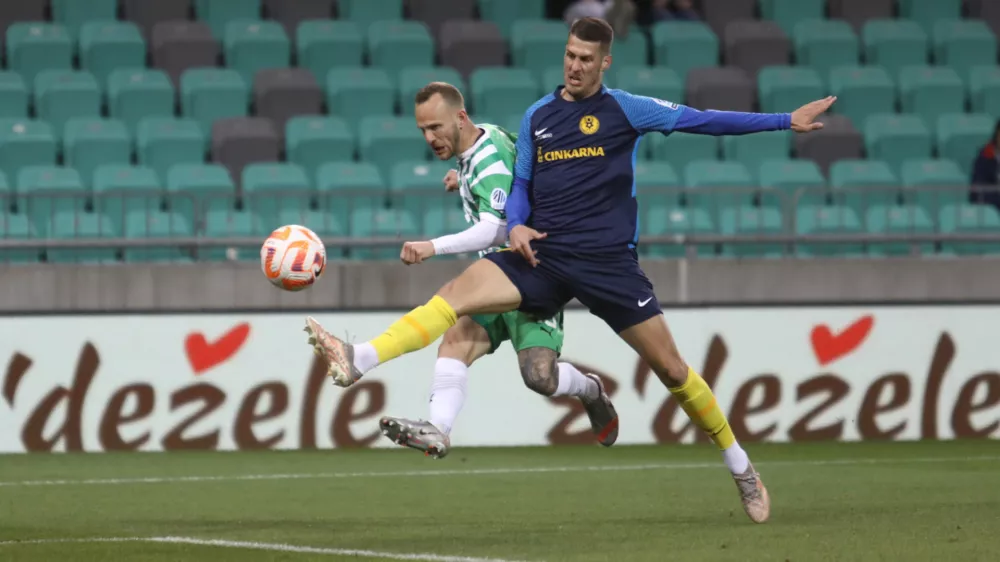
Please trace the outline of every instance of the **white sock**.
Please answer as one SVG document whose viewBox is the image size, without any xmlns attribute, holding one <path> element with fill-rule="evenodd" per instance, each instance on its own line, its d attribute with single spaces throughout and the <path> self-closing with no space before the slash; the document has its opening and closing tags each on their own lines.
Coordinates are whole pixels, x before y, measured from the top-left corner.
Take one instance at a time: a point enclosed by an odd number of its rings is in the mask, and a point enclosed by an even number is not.
<svg viewBox="0 0 1000 562">
<path fill-rule="evenodd" d="M 363 374 L 376 367 L 379 363 L 378 354 L 374 347 L 370 343 L 366 342 L 354 346 L 354 366 Z"/>
<path fill-rule="evenodd" d="M 726 465 L 733 475 L 742 474 L 748 470 L 750 461 L 748 455 L 741 447 L 738 442 L 734 442 L 731 446 L 723 451 L 723 458 Z"/>
<path fill-rule="evenodd" d="M 573 396 L 588 400 L 596 400 L 600 395 L 600 388 L 594 380 L 584 375 L 571 364 L 563 362 L 558 362 L 558 385 L 553 397 L 564 396 Z"/>
<path fill-rule="evenodd" d="M 429 404 L 429 421 L 437 428 L 445 434 L 450 434 L 455 421 L 464 404 L 466 396 L 468 367 L 461 361 L 449 358 L 439 358 L 436 363 Z"/>
</svg>

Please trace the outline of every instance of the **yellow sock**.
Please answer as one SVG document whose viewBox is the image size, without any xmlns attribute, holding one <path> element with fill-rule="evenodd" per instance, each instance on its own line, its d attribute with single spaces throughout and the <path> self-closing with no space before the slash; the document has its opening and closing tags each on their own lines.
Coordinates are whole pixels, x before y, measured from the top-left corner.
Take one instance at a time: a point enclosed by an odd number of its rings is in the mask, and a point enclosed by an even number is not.
<svg viewBox="0 0 1000 562">
<path fill-rule="evenodd" d="M 712 440 L 723 450 L 727 449 L 734 444 L 736 440 L 728 422 L 709 386 L 699 374 L 689 367 L 687 379 L 683 385 L 669 389 L 679 402 L 682 408 L 696 426 L 707 432 Z"/>
<path fill-rule="evenodd" d="M 378 356 L 379 363 L 383 363 L 407 353 L 423 349 L 440 337 L 458 320 L 453 308 L 440 296 L 435 295 L 428 303 L 414 309 L 392 324 L 384 333 L 370 341 Z"/>
</svg>

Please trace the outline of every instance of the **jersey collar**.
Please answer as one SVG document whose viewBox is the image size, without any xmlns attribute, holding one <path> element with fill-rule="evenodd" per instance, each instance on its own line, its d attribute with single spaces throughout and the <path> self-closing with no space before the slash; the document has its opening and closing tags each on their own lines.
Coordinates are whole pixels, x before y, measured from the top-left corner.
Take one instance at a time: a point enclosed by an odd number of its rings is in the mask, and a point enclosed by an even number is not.
<svg viewBox="0 0 1000 562">
<path fill-rule="evenodd" d="M 557 87 L 553 93 L 555 100 L 560 103 L 569 104 L 582 104 L 584 105 L 593 103 L 601 99 L 609 90 L 606 85 L 602 83 L 599 91 L 593 95 L 580 101 L 570 101 L 562 98 L 561 93 L 565 86 L 561 84 Z"/>
<path fill-rule="evenodd" d="M 482 132 L 476 142 L 468 149 L 461 154 L 458 158 L 459 162 L 464 161 L 472 157 L 482 144 L 488 139 L 489 135 L 488 131 L 482 127 L 477 125 L 477 129 Z"/>
</svg>

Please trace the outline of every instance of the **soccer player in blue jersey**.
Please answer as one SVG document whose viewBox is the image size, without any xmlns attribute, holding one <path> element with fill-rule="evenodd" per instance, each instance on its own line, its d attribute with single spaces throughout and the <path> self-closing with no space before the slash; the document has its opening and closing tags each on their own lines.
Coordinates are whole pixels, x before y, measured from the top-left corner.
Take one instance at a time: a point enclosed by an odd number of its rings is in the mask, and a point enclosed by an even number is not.
<svg viewBox="0 0 1000 562">
<path fill-rule="evenodd" d="M 636 249 L 639 228 L 634 173 L 636 149 L 643 133 L 678 131 L 710 135 L 740 135 L 773 130 L 814 131 L 823 126 L 815 120 L 836 101 L 832 96 L 806 105 L 789 114 L 767 114 L 697 110 L 670 102 L 605 87 L 601 79 L 611 64 L 612 29 L 603 19 L 581 18 L 571 26 L 564 58 L 564 84 L 538 101 L 525 113 L 516 145 L 515 179 L 506 208 L 510 251 L 495 252 L 480 259 L 443 287 L 425 304 L 411 311 L 374 339 L 354 346 L 334 337 L 311 317 L 306 320 L 311 342 L 329 365 L 328 374 L 342 387 L 379 364 L 430 345 L 463 316 L 519 310 L 548 318 L 575 297 L 628 343 L 655 372 L 696 426 L 706 432 L 722 451 L 723 460 L 732 473 L 747 516 L 758 524 L 769 519 L 770 502 L 767 490 L 734 435 L 710 387 L 683 359 L 667 326 L 651 284 L 640 267 Z"/>
</svg>

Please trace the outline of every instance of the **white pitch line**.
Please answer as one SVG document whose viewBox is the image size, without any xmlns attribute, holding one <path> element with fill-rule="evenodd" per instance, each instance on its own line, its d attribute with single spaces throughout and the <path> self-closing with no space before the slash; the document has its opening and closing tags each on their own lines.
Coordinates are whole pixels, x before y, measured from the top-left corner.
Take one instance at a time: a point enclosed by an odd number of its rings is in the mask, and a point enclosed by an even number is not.
<svg viewBox="0 0 1000 562">
<path fill-rule="evenodd" d="M 518 562 L 513 560 L 487 558 L 441 555 L 429 553 L 399 553 L 352 549 L 313 547 L 276 543 L 268 543 L 214 539 L 203 539 L 188 537 L 138 537 L 59 539 L 43 539 L 19 541 L 0 541 L 0 546 L 106 543 L 165 543 L 280 552 L 378 558 L 390 560 L 403 560 L 433 562 Z"/>
<path fill-rule="evenodd" d="M 464 476 L 587 472 L 613 472 L 663 470 L 679 470 L 720 468 L 724 465 L 720 462 L 579 466 L 453 470 L 424 470 L 372 472 L 273 474 L 123 478 L 97 479 L 0 481 L 0 487 L 27 487 L 50 486 L 152 484 L 167 483 L 232 482 L 249 481 L 399 477 Z M 777 461 L 754 463 L 758 467 L 780 467 L 885 464 L 967 462 L 972 461 L 1000 461 L 1000 456 L 968 456 L 964 457 L 889 458 L 865 458 L 806 461 Z"/>
</svg>

